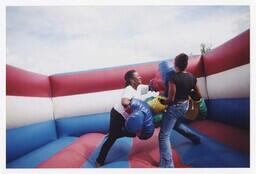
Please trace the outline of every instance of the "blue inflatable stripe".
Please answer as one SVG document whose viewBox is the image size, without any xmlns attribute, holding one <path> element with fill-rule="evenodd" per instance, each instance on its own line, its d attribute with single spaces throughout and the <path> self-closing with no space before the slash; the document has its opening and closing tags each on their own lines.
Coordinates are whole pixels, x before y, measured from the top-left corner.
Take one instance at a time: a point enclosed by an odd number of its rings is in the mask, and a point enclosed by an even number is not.
<svg viewBox="0 0 256 174">
<path fill-rule="evenodd" d="M 217 121 L 231 125 L 243 128 L 249 128 L 250 114 L 250 99 L 248 98 L 241 98 L 237 99 L 215 99 L 209 100 L 206 102 L 208 111 L 208 117 L 209 119 Z"/>
<path fill-rule="evenodd" d="M 102 113 L 98 114 L 94 114 L 90 115 L 73 117 L 58 119 L 56 120 L 56 124 L 58 135 L 59 137 L 68 136 L 76 136 L 78 137 L 86 133 L 97 132 L 103 133 L 107 133 L 109 128 L 109 120 L 110 118 L 109 113 Z"/>
<path fill-rule="evenodd" d="M 106 168 L 129 168 L 129 162 L 128 157 L 130 152 L 132 148 L 132 138 L 127 137 L 123 137 L 116 140 L 116 141 L 109 151 L 105 161 L 105 165 L 101 167 Z M 90 157 L 82 166 L 84 168 L 94 168 L 96 159 L 97 158 L 102 145 L 106 140 L 106 138 L 105 138 L 100 146 L 99 145 Z"/>
<path fill-rule="evenodd" d="M 50 142 L 55 140 L 57 138 L 56 133 L 55 125 L 54 121 L 50 120 L 52 121 L 48 121 L 17 128 L 9 129 L 7 130 L 6 135 L 6 154 L 7 162 L 13 161 L 14 160 L 38 148 Z"/>
<path fill-rule="evenodd" d="M 249 167 L 250 165 L 250 157 L 246 154 L 244 154 L 216 141 L 215 140 L 202 135 L 200 135 L 201 140 L 201 144 L 197 145 L 195 145 L 187 139 L 175 131 L 174 130 L 171 137 L 171 141 L 172 147 L 176 150 L 180 157 L 183 163 L 187 165 L 191 165 L 193 167 L 225 167 L 223 168 L 232 167 Z"/>
<path fill-rule="evenodd" d="M 20 158 L 7 164 L 7 168 L 34 168 L 38 166 L 39 164 L 48 159 L 56 153 L 68 145 L 75 141 L 76 138 L 74 137 L 64 137 L 48 144 Z"/>
</svg>

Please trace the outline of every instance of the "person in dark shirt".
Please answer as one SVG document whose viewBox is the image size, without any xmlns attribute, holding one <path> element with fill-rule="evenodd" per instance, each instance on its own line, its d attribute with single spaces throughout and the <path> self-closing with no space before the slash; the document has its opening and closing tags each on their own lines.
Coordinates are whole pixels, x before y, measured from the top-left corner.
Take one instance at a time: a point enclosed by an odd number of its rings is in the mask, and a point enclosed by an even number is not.
<svg viewBox="0 0 256 174">
<path fill-rule="evenodd" d="M 161 100 L 160 103 L 168 105 L 168 107 L 161 124 L 159 136 L 160 156 L 160 160 L 159 167 L 174 167 L 172 156 L 170 138 L 171 133 L 178 119 L 183 116 L 187 110 L 189 106 L 189 102 L 188 101 L 190 93 L 193 89 L 201 99 L 201 95 L 197 84 L 197 80 L 195 76 L 190 73 L 184 71 L 187 67 L 188 61 L 188 57 L 185 53 L 181 53 L 175 57 L 174 65 L 176 73 L 169 79 L 169 83 L 168 96 L 166 100 Z"/>
</svg>

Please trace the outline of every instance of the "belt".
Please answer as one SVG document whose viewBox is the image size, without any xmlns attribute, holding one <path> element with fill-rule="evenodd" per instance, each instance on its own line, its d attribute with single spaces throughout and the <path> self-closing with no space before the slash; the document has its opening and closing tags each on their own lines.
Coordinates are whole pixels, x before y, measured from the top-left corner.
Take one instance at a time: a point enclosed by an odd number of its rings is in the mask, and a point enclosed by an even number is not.
<svg viewBox="0 0 256 174">
<path fill-rule="evenodd" d="M 187 100 L 183 101 L 180 101 L 173 104 L 172 106 L 177 107 L 182 104 L 184 104 L 189 101 Z M 186 112 L 188 109 L 189 105 L 187 105 Z"/>
<path fill-rule="evenodd" d="M 182 104 L 188 101 L 189 100 L 181 100 L 183 101 L 177 101 L 173 103 L 175 104 Z"/>
</svg>

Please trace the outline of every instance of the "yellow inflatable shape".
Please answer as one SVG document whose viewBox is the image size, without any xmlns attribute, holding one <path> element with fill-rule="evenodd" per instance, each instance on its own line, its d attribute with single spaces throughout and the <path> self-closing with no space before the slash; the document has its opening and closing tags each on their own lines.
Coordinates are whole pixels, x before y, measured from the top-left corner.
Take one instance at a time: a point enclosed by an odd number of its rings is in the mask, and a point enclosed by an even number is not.
<svg viewBox="0 0 256 174">
<path fill-rule="evenodd" d="M 160 103 L 159 99 L 166 99 L 166 98 L 162 96 L 158 96 L 154 98 L 155 99 L 150 100 L 147 102 L 148 104 L 153 110 L 156 114 L 163 112 L 167 107 L 167 105 L 164 105 Z"/>
<path fill-rule="evenodd" d="M 197 117 L 199 113 L 199 107 L 198 103 L 191 98 L 189 96 L 189 107 L 186 113 L 185 112 L 185 117 L 190 120 L 195 120 Z"/>
</svg>

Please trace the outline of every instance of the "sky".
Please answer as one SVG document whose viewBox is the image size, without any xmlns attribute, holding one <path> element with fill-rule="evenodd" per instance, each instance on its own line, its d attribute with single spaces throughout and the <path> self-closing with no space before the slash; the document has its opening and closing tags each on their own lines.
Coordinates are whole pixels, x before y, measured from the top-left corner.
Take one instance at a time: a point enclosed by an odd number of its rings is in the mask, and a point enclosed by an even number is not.
<svg viewBox="0 0 256 174">
<path fill-rule="evenodd" d="M 80 71 L 131 64 L 148 62 L 174 58 L 178 54 L 183 52 L 189 55 L 196 55 L 200 54 L 200 44 L 204 43 L 213 49 L 244 31 L 250 28 L 250 10 L 248 6 L 18 6 L 9 6 L 6 10 L 6 63 L 21 68 L 38 73 L 48 75 L 60 73 Z"/>
</svg>

